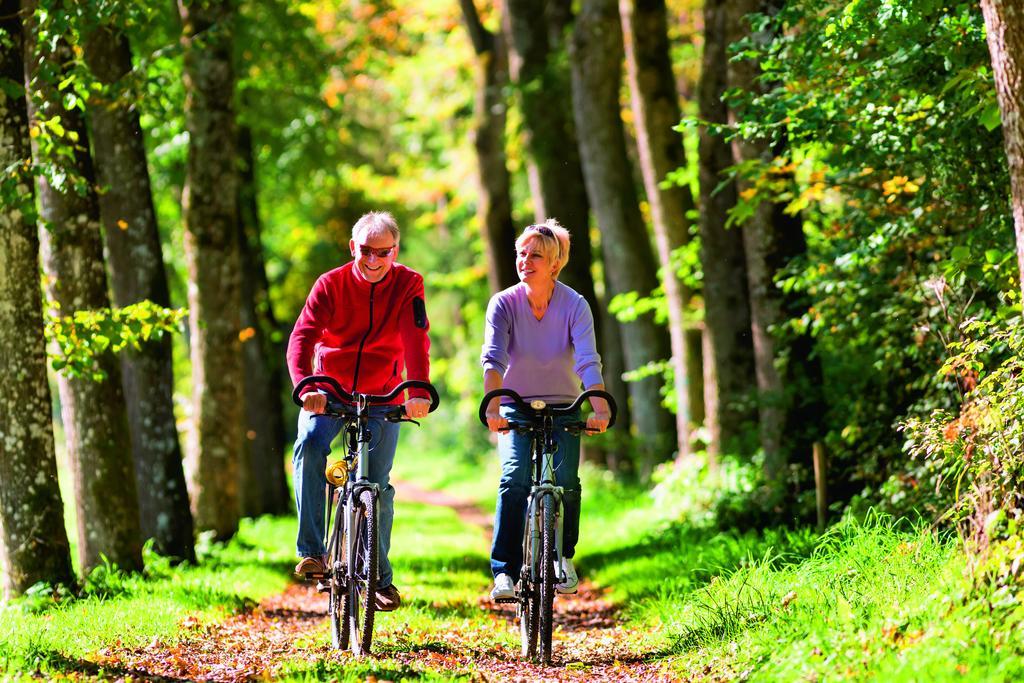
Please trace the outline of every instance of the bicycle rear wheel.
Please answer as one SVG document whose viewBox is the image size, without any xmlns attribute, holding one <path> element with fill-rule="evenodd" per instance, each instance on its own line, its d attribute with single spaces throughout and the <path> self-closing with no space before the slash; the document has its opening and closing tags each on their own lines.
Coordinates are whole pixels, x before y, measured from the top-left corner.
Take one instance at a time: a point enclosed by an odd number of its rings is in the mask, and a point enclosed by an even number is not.
<svg viewBox="0 0 1024 683">
<path fill-rule="evenodd" d="M 361 492 L 356 502 L 355 527 L 353 531 L 355 542 L 355 549 L 348 588 L 348 628 L 352 653 L 357 655 L 368 654 L 371 648 L 373 624 L 376 609 L 375 600 L 379 565 L 377 492 L 368 489 Z"/>
<path fill-rule="evenodd" d="M 555 538 L 557 503 L 554 495 L 548 494 L 542 498 L 540 509 L 542 537 L 541 541 L 539 601 L 539 660 L 544 665 L 550 664 L 552 653 L 553 605 L 556 579 L 555 572 Z"/>
</svg>

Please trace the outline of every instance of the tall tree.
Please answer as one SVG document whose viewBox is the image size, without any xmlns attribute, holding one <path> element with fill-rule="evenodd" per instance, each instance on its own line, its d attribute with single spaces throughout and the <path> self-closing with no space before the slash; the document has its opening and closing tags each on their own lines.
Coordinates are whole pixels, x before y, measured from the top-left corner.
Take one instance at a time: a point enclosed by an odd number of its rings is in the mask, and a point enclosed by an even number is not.
<svg viewBox="0 0 1024 683">
<path fill-rule="evenodd" d="M 589 203 L 576 141 L 576 129 L 571 115 L 572 107 L 569 76 L 563 57 L 564 46 L 560 39 L 564 25 L 553 24 L 545 0 L 508 0 L 503 16 L 504 28 L 508 40 L 510 69 L 522 117 L 522 126 L 528 155 L 528 167 L 535 218 L 538 222 L 555 217 L 573 235 L 570 261 L 559 278 L 584 296 L 593 308 L 599 306 L 590 269 L 593 259 L 589 229 Z M 551 5 L 557 9 L 558 0 L 551 0 Z M 554 15 L 566 21 L 564 13 Z"/>
<path fill-rule="evenodd" d="M 750 397 L 756 387 L 744 247 L 741 231 L 726 228 L 728 213 L 737 201 L 736 185 L 723 174 L 733 163 L 731 148 L 727 142 L 702 127 L 699 144 L 700 225 L 706 334 L 707 342 L 704 357 L 706 422 L 709 433 L 708 451 L 713 456 L 738 448 L 745 426 L 758 418 L 751 408 Z M 725 0 L 706 0 L 704 8 L 704 49 L 698 99 L 700 118 L 711 124 L 727 124 L 729 111 L 722 99 L 726 89 L 727 51 Z"/>
<path fill-rule="evenodd" d="M 502 20 L 509 51 L 510 70 L 522 118 L 522 128 L 528 155 L 527 165 L 536 222 L 554 216 L 572 235 L 570 262 L 560 276 L 561 280 L 585 297 L 595 312 L 595 328 L 600 342 L 606 389 L 620 400 L 618 425 L 627 433 L 631 421 L 626 384 L 622 379 L 626 363 L 618 321 L 608 313 L 605 303 L 597 296 L 591 267 L 596 254 L 590 238 L 590 204 L 585 183 L 572 110 L 571 77 L 567 64 L 567 36 L 572 20 L 571 0 L 508 0 Z M 606 453 L 617 469 L 624 460 L 621 453 L 611 450 Z"/>
<path fill-rule="evenodd" d="M 515 285 L 518 281 L 512 256 L 516 234 L 511 212 L 510 182 L 505 149 L 506 103 L 504 91 L 508 83 L 508 54 L 503 34 L 490 32 L 482 23 L 473 0 L 460 0 L 463 16 L 478 62 L 473 140 L 477 155 L 480 193 L 478 213 L 482 226 L 488 264 L 488 278 L 492 292 Z"/>
<path fill-rule="evenodd" d="M 1024 296 L 1024 4 L 1019 0 L 980 0 L 985 23 L 987 38 L 1001 116 L 1004 145 L 1010 171 L 1012 207 L 1016 238 L 1016 247 L 1021 291 Z"/>
<path fill-rule="evenodd" d="M 682 137 L 674 128 L 681 119 L 676 83 L 671 64 L 667 24 L 667 12 L 664 0 L 619 0 L 631 101 L 636 129 L 638 155 L 651 214 L 668 311 L 668 324 L 671 346 L 676 409 L 677 452 L 680 459 L 690 455 L 690 434 L 694 422 L 691 397 L 703 400 L 703 371 L 699 356 L 694 357 L 687 345 L 686 314 L 691 308 L 691 293 L 676 275 L 672 262 L 672 251 L 689 242 L 688 213 L 694 209 L 693 196 L 688 187 L 662 184 L 669 173 L 687 165 Z M 696 385 L 701 392 L 693 396 L 690 388 Z"/>
<path fill-rule="evenodd" d="M 177 0 L 183 27 L 184 68 L 186 126 L 189 133 L 189 149 L 182 203 L 185 229 L 185 248 L 189 277 L 190 332 L 193 390 L 192 426 L 187 451 L 193 511 L 197 528 L 214 530 L 216 538 L 228 538 L 237 531 L 240 509 L 238 479 L 243 436 L 242 395 L 243 382 L 240 340 L 240 260 L 237 227 L 237 139 L 233 104 L 234 82 L 232 47 L 235 9 L 233 0 Z"/>
<path fill-rule="evenodd" d="M 792 260 L 806 253 L 806 241 L 801 218 L 785 213 L 782 205 L 767 199 L 759 202 L 742 226 L 750 302 L 751 326 L 758 391 L 758 407 L 761 448 L 764 454 L 764 474 L 767 482 L 780 483 L 786 479 L 790 463 L 801 461 L 811 464 L 811 449 L 821 418 L 820 396 L 821 372 L 816 358 L 812 358 L 813 345 L 808 335 L 782 340 L 778 332 L 788 319 L 803 312 L 794 295 L 786 295 L 775 283 L 776 278 Z M 728 4 L 726 19 L 727 43 L 734 44 L 751 34 L 747 15 L 772 10 L 771 3 L 764 0 L 735 0 Z M 770 163 L 774 153 L 767 140 L 734 135 L 732 142 L 734 163 L 763 168 Z M 727 79 L 728 88 L 755 94 L 761 90 L 759 65 L 750 58 L 732 58 L 728 64 Z M 741 193 L 757 192 L 751 180 L 740 177 L 737 187 Z M 740 103 L 729 111 L 730 120 L 735 126 L 743 115 Z"/>
<path fill-rule="evenodd" d="M 59 121 L 60 129 L 47 128 L 48 143 L 69 153 L 68 159 L 43 148 L 40 135 L 33 138 L 33 154 L 38 164 L 67 166 L 55 175 L 62 180 L 59 185 L 43 174 L 36 176 L 42 224 L 40 239 L 49 297 L 59 305 L 62 316 L 72 316 L 75 312 L 110 309 L 94 173 L 84 121 L 77 107 L 65 107 L 65 96 L 57 86 L 69 76 L 67 68 L 75 59 L 68 43 L 61 35 L 41 35 L 35 0 L 22 4 L 27 27 L 24 55 L 29 114 L 32 125 L 40 127 L 46 122 Z M 73 378 L 60 373 L 58 381 L 70 466 L 73 473 L 77 511 L 79 559 L 84 573 L 103 562 L 102 556 L 128 571 L 142 569 L 139 511 L 125 403 L 119 363 L 110 350 L 98 355 L 96 362 L 103 379 Z"/>
<path fill-rule="evenodd" d="M 83 53 L 89 69 L 102 87 L 91 90 L 88 104 L 89 120 L 98 180 L 104 191 L 98 196 L 114 303 L 121 308 L 147 299 L 165 308 L 171 304 L 152 196 L 144 139 L 133 97 L 124 80 L 132 71 L 132 54 L 126 34 L 111 25 L 87 27 Z M 168 334 L 147 342 L 138 350 L 121 354 L 122 379 L 127 403 L 143 536 L 154 539 L 157 553 L 190 561 L 195 560 L 193 526 L 173 406 L 173 378 L 171 340 Z"/>
<path fill-rule="evenodd" d="M 573 108 L 577 130 L 588 131 L 579 140 L 588 197 L 594 209 L 601 234 L 606 280 L 610 295 L 633 291 L 647 297 L 657 286 L 655 259 L 641 214 L 626 147 L 619 102 L 623 53 L 622 33 L 616 0 L 584 0 L 573 30 L 571 51 Z M 641 447 L 641 476 L 648 477 L 655 464 L 666 459 L 675 446 L 674 419 L 661 404 L 660 381 L 656 376 L 629 383 L 631 411 Z M 626 360 L 630 369 L 642 368 L 650 362 L 663 360 L 669 356 L 668 334 L 649 316 L 642 317 L 621 327 Z"/>
<path fill-rule="evenodd" d="M 245 420 L 246 430 L 243 453 L 243 466 L 240 473 L 242 515 L 285 514 L 291 509 L 283 457 L 285 441 L 284 414 L 282 402 L 284 348 L 273 340 L 280 332 L 270 304 L 268 283 L 262 246 L 255 159 L 251 129 L 246 126 L 239 126 L 238 153 L 240 164 L 238 211 L 238 233 L 242 272 L 241 285 L 241 320 L 243 344 Z"/>
<path fill-rule="evenodd" d="M 39 270 L 39 246 L 35 220 L 35 199 L 28 171 L 31 160 L 26 104 L 20 84 L 24 81 L 22 26 L 18 0 L 0 0 L 0 94 L 0 160 L 0 168 L 6 169 L 0 179 L 0 333 L 0 426 L 0 482 L 0 567 L 5 597 L 15 597 L 39 581 L 70 584 L 74 579 L 58 481 L 47 374 Z"/>
</svg>

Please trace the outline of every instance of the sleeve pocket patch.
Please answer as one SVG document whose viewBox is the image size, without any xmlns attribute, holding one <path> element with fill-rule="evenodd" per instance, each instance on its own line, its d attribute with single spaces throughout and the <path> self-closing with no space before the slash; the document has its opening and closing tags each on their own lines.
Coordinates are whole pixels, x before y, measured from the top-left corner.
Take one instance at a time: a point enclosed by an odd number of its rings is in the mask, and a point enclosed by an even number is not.
<svg viewBox="0 0 1024 683">
<path fill-rule="evenodd" d="M 421 329 L 426 329 L 428 324 L 424 300 L 420 297 L 415 297 L 412 302 L 413 310 L 414 322 L 416 326 Z"/>
</svg>

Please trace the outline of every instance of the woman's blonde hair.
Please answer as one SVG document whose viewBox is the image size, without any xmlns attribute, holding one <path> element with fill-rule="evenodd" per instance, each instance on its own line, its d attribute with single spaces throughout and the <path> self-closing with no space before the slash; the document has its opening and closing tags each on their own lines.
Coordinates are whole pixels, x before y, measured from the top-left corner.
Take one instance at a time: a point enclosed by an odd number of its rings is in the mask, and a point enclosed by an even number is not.
<svg viewBox="0 0 1024 683">
<path fill-rule="evenodd" d="M 560 225 L 556 219 L 549 218 L 542 223 L 527 226 L 516 240 L 515 244 L 517 252 L 529 240 L 535 240 L 540 247 L 542 253 L 556 264 L 554 278 L 557 279 L 561 271 L 568 262 L 570 250 L 570 233 Z"/>
</svg>

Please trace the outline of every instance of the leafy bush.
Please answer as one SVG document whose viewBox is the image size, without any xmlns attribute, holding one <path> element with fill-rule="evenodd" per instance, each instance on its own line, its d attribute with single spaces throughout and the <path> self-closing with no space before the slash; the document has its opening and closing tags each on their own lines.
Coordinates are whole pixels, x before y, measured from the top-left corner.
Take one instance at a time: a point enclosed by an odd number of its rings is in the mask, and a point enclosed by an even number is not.
<svg viewBox="0 0 1024 683">
<path fill-rule="evenodd" d="M 954 376 L 965 390 L 964 399 L 957 412 L 936 409 L 927 419 L 911 419 L 906 422 L 907 450 L 916 458 L 925 462 L 936 486 L 951 491 L 951 503 L 946 516 L 961 532 L 970 549 L 976 553 L 978 578 L 1002 583 L 1018 579 L 1024 562 L 1024 412 L 1024 328 L 1019 321 L 1002 328 L 973 319 L 960 326 L 965 339 L 949 344 L 950 354 L 941 371 L 944 376 Z"/>
</svg>

